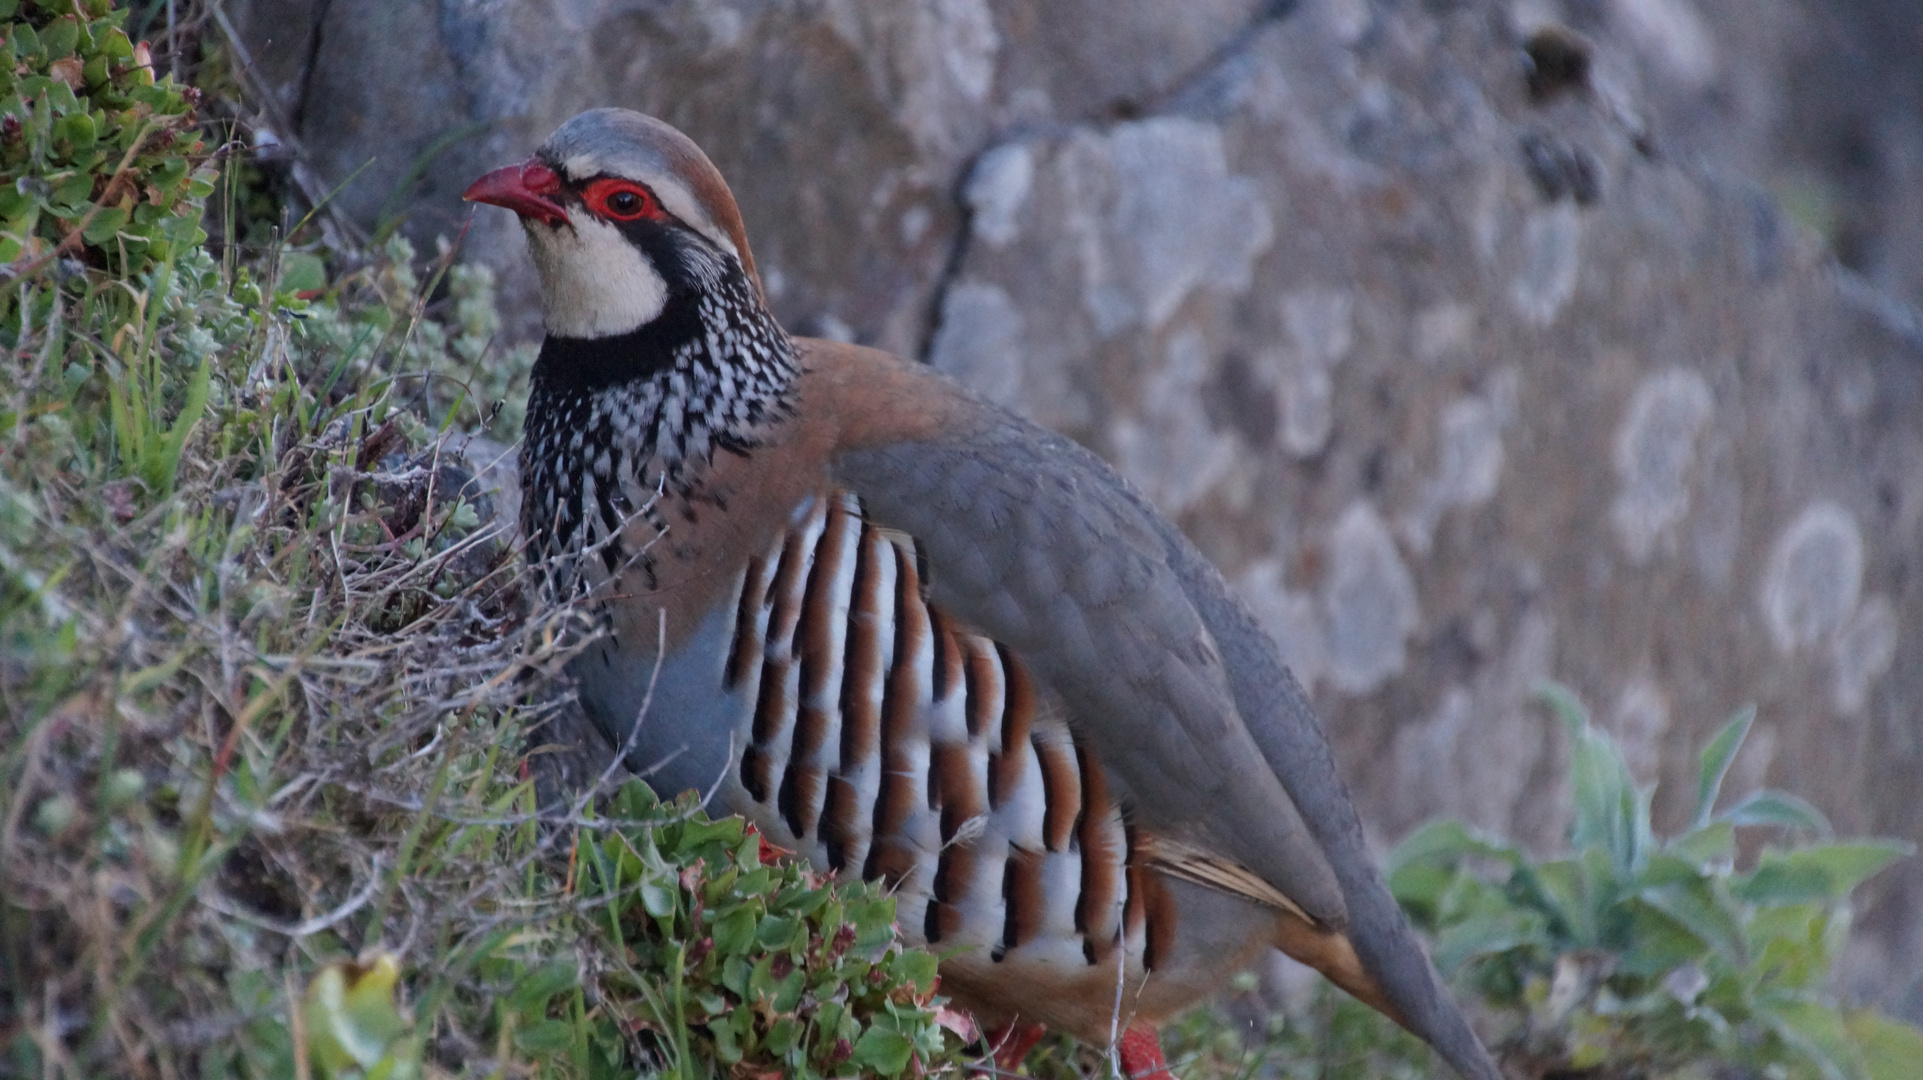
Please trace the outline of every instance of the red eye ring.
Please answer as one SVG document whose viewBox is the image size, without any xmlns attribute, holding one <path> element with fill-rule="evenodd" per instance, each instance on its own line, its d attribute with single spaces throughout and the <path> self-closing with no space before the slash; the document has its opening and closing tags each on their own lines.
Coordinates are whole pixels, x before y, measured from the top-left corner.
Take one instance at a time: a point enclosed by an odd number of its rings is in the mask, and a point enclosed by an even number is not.
<svg viewBox="0 0 1923 1080">
<path fill-rule="evenodd" d="M 660 220 L 666 216 L 659 202 L 647 188 L 635 182 L 616 178 L 604 178 L 590 182 L 582 193 L 587 208 L 600 215 L 616 221 L 632 221 L 644 219 Z"/>
</svg>

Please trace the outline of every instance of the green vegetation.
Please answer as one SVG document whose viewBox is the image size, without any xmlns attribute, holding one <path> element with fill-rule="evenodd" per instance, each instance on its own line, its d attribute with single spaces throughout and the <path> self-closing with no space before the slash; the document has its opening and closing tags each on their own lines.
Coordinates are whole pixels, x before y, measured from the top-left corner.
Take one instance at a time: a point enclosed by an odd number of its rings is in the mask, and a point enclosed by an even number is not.
<svg viewBox="0 0 1923 1080">
<path fill-rule="evenodd" d="M 0 164 L 11 182 L 0 189 L 0 263 L 30 257 L 36 263 L 66 255 L 131 276 L 201 242 L 198 200 L 210 192 L 209 177 L 200 171 L 203 149 L 193 112 L 199 91 L 155 80 L 145 46 L 136 46 L 124 31 L 125 11 L 112 10 L 111 0 L 0 0 L 0 19 L 12 20 L 0 48 L 0 101 L 12 102 L 0 122 Z"/>
<path fill-rule="evenodd" d="M 1835 842 L 1821 813 L 1785 792 L 1753 791 L 1717 812 L 1722 783 L 1754 720 L 1753 709 L 1733 716 L 1702 751 L 1692 820 L 1683 834 L 1660 841 L 1652 833 L 1649 811 L 1653 791 L 1636 787 L 1617 743 L 1593 726 L 1570 691 L 1553 685 L 1545 695 L 1570 744 L 1570 854 L 1541 860 L 1518 846 L 1451 821 L 1435 822 L 1407 838 L 1388 859 L 1390 887 L 1435 948 L 1432 954 L 1513 1076 L 1595 1080 L 1905 1080 L 1923 1058 L 1923 1032 L 1865 1009 L 1840 1009 L 1825 984 L 1848 930 L 1850 891 L 1911 848 L 1889 841 Z M 1189 1080 L 1267 1075 L 1352 1080 L 1434 1076 L 1426 1049 L 1379 1016 L 1323 984 L 1299 1007 L 1278 1018 L 1254 995 L 1255 981 L 1246 977 L 1218 1007 L 1194 1014 L 1164 1036 L 1170 1059 Z M 1765 846 L 1752 858 L 1738 858 L 1740 828 L 1798 844 Z"/>
<path fill-rule="evenodd" d="M 404 239 L 349 253 L 265 225 L 247 163 L 209 154 L 191 89 L 158 79 L 105 0 L 0 0 L 0 346 L 0 934 L 0 1075 L 322 1078 L 957 1075 L 977 1057 L 935 995 L 934 958 L 894 942 L 892 901 L 863 886 L 834 886 L 788 861 L 769 862 L 739 820 L 709 821 L 690 802 L 660 805 L 638 781 L 553 783 L 573 715 L 550 687 L 578 612 L 535 612 L 524 593 L 512 531 L 471 474 L 517 433 L 529 353 L 500 350 L 490 277 L 444 251 L 422 267 Z M 1527 1075 L 1711 1076 L 1711 1062 L 1742 1062 L 1743 1076 L 1879 1080 L 1923 1049 L 1914 1030 L 1831 1005 L 1822 982 L 1847 925 L 1848 889 L 1895 854 L 1891 845 L 1820 843 L 1774 852 L 1737 873 L 1733 830 L 1760 822 L 1827 837 L 1815 812 L 1783 796 L 1754 796 L 1716 815 L 1716 789 L 1745 727 L 1735 724 L 1706 751 L 1700 821 L 1661 844 L 1614 748 L 1563 702 L 1575 754 L 1576 855 L 1546 862 L 1452 824 L 1426 829 L 1396 853 L 1392 882 Z M 1278 1016 L 1250 980 L 1166 1033 L 1181 1076 L 1414 1077 L 1433 1075 L 1423 1047 L 1326 987 Z M 1034 1076 L 1097 1075 L 1101 1054 L 1054 1038 L 1028 1060 Z M 202 215 L 217 235 L 269 241 L 208 249 Z"/>
<path fill-rule="evenodd" d="M 1406 840 L 1391 858 L 1390 882 L 1399 900 L 1435 942 L 1435 959 L 1444 971 L 1461 971 L 1483 1000 L 1509 1022 L 1513 1058 L 1547 1069 L 1594 1070 L 1596 1075 L 1708 1076 L 1714 1067 L 1746 1066 L 1749 1075 L 1855 1080 L 1893 1080 L 1912 1075 L 1923 1056 L 1923 1034 L 1866 1010 L 1840 1011 L 1827 993 L 1826 980 L 1849 927 L 1848 898 L 1854 887 L 1911 850 L 1905 843 L 1830 841 L 1830 826 L 1814 808 L 1782 792 L 1755 792 L 1716 813 L 1721 784 L 1753 721 L 1753 709 L 1734 716 L 1702 751 L 1693 813 L 1687 830 L 1663 841 L 1653 837 L 1649 811 L 1652 791 L 1636 788 L 1618 745 L 1591 724 L 1574 696 L 1558 686 L 1549 695 L 1572 745 L 1572 854 L 1539 861 L 1514 844 L 1478 835 L 1454 822 L 1432 824 Z M 1737 871 L 1737 829 L 1760 826 L 1821 841 L 1763 848 L 1752 869 Z"/>
<path fill-rule="evenodd" d="M 938 1023 L 934 1000 L 936 957 L 903 948 L 895 941 L 893 900 L 862 884 L 835 886 L 791 860 L 760 861 L 760 839 L 738 818 L 703 821 L 689 797 L 662 826 L 583 836 L 581 852 L 583 903 L 604 905 L 595 929 L 616 964 L 598 983 L 608 1011 L 655 1034 L 663 1075 L 692 1078 L 709 1074 L 711 1063 L 755 1073 L 773 1068 L 786 1077 L 902 1076 L 953 1061 L 960 1042 Z M 631 780 L 612 802 L 611 815 L 641 822 L 662 817 L 647 786 Z"/>
<path fill-rule="evenodd" d="M 894 938 L 893 901 L 862 885 L 836 887 L 789 860 L 763 864 L 759 839 L 738 817 L 709 822 L 691 801 L 663 807 L 642 783 L 631 779 L 608 800 L 606 820 L 580 807 L 564 881 L 542 881 L 545 899 L 566 898 L 548 918 L 489 918 L 485 931 L 471 938 L 473 960 L 461 979 L 431 989 L 412 1010 L 447 1024 L 479 1024 L 496 1070 L 555 1077 L 621 1077 L 641 1068 L 663 1077 L 696 1078 L 721 1070 L 792 1077 L 909 1076 L 954 1063 L 960 1042 L 937 1022 L 934 956 L 901 948 Z M 335 960 L 319 967 L 300 999 L 301 1043 L 289 1027 L 260 1022 L 242 1036 L 231 1070 L 242 1075 L 297 1076 L 296 1045 L 304 1047 L 307 1068 L 324 1077 L 401 1080 L 431 1071 L 457 1072 L 454 1062 L 431 1060 L 420 1032 L 430 1025 L 411 1019 L 397 995 L 401 967 L 392 953 L 376 949 L 362 962 Z"/>
</svg>

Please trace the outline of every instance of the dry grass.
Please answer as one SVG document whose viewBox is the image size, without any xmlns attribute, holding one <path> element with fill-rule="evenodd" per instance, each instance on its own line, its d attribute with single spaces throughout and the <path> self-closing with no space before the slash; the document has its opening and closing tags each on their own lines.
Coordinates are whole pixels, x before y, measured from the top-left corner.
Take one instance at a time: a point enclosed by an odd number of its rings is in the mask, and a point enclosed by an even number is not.
<svg viewBox="0 0 1923 1080">
<path fill-rule="evenodd" d="M 12 310 L 48 309 L 12 346 L 3 377 L 12 419 L 0 456 L 0 595 L 6 630 L 0 660 L 0 893 L 4 898 L 0 1039 L 45 1070 L 171 1076 L 205 1071 L 202 1053 L 255 1020 L 283 974 L 382 945 L 410 958 L 427 993 L 460 983 L 477 943 L 552 919 L 561 892 L 542 888 L 542 866 L 566 859 L 564 830 L 538 825 L 527 735 L 555 711 L 539 699 L 560 659 L 562 612 L 530 618 L 511 535 L 462 468 L 460 438 L 410 439 L 385 377 L 323 396 L 286 317 L 227 299 L 205 265 L 200 283 L 58 283 L 48 276 L 14 286 Z M 213 406 L 190 438 L 170 495 L 123 474 L 102 384 L 130 378 L 129 351 L 151 352 L 159 377 L 147 395 L 161 415 L 208 337 L 215 338 Z M 149 304 L 182 319 L 145 342 L 125 339 Z M 441 1036 L 472 1048 L 478 1038 L 451 1026 Z"/>
</svg>

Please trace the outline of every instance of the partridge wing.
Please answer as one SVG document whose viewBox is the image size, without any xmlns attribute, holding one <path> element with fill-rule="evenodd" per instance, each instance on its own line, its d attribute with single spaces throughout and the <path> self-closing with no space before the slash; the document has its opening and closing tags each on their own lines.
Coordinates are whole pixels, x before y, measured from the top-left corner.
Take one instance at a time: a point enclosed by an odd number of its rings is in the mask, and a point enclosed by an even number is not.
<svg viewBox="0 0 1923 1080">
<path fill-rule="evenodd" d="M 1500 1074 L 1444 990 L 1376 869 L 1324 734 L 1276 647 L 1192 544 L 1098 457 L 1071 441 L 976 399 L 934 375 L 919 374 L 917 392 L 891 391 L 917 418 L 898 439 L 885 438 L 885 423 L 867 427 L 831 460 L 837 480 L 860 494 L 871 516 L 920 538 L 928 554 L 933 600 L 1008 646 L 1068 705 L 1070 725 L 1096 745 L 1131 811 L 1148 827 L 1253 872 L 1318 924 L 1346 936 L 1393 1012 L 1465 1076 L 1490 1080 Z"/>
<path fill-rule="evenodd" d="M 837 479 L 859 495 L 871 518 L 918 537 L 927 553 L 933 602 L 1010 648 L 1066 704 L 1069 724 L 1098 748 L 1131 811 L 1143 825 L 1247 866 L 1322 926 L 1344 925 L 1344 903 L 1337 877 L 1286 785 L 1266 761 L 1240 710 L 1220 646 L 1169 558 L 1172 530 L 1100 460 L 1073 443 L 986 405 L 976 405 L 974 422 L 950 438 L 909 440 L 844 451 L 833 462 Z M 1317 733 L 1305 709 L 1274 717 Z"/>
</svg>

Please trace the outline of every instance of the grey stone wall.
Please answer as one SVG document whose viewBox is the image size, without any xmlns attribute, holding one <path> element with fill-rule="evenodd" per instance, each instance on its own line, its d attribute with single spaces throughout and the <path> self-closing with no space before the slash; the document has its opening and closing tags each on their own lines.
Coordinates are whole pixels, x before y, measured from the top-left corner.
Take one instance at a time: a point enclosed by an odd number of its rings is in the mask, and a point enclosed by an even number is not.
<svg viewBox="0 0 1923 1080">
<path fill-rule="evenodd" d="M 1663 782 L 1658 824 L 1679 825 L 1697 748 L 1734 708 L 1753 700 L 1761 715 L 1729 790 L 1768 782 L 1812 799 L 1845 831 L 1923 839 L 1923 324 L 1908 304 L 1923 298 L 1919 22 L 1899 0 L 1758 5 L 1749 0 L 1581 0 L 1522 2 L 971 0 L 741 2 L 257 0 L 234 6 L 280 117 L 318 175 L 339 179 L 372 160 L 340 205 L 363 224 L 405 209 L 418 236 L 455 235 L 468 220 L 457 193 L 483 170 L 519 158 L 580 108 L 616 103 L 660 114 L 699 140 L 734 183 L 772 299 L 791 329 L 856 339 L 923 358 L 1106 454 L 1213 556 L 1274 631 L 1317 701 L 1365 814 L 1385 845 L 1430 815 L 1454 814 L 1551 849 L 1562 836 L 1564 746 L 1533 694 L 1546 678 L 1570 682 L 1626 743 L 1640 778 Z M 1923 1019 L 1923 866 L 1911 859 L 1864 890 L 1848 973 L 1851 991 Z M 466 251 L 500 269 L 517 334 L 536 334 L 531 279 L 507 214 L 473 217 Z M 1577 36 L 1591 57 L 1586 79 L 1530 84 L 1525 45 L 1546 26 Z M 1852 76 L 1881 79 L 1883 101 L 1865 103 Z"/>
</svg>

